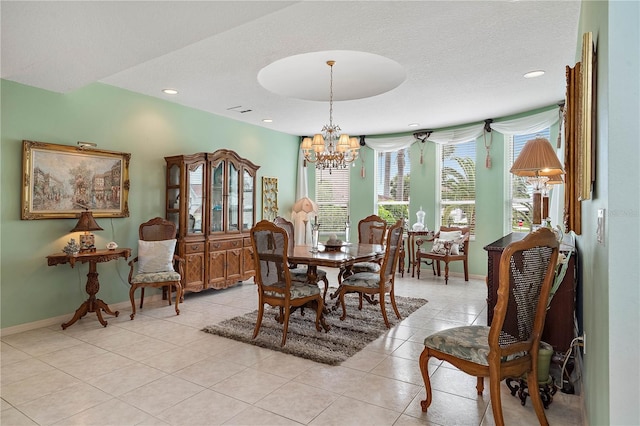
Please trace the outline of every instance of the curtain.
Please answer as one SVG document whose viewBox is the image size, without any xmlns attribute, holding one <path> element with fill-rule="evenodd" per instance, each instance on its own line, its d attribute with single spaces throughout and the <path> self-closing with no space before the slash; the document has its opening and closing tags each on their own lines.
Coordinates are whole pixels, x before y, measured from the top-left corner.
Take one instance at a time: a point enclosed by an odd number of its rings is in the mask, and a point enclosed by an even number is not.
<svg viewBox="0 0 640 426">
<path fill-rule="evenodd" d="M 310 215 L 304 212 L 296 213 L 292 211 L 291 216 L 291 220 L 294 225 L 295 244 L 298 245 L 304 244 L 306 235 L 311 235 L 311 226 L 309 220 L 305 226 L 304 220 Z M 304 165 L 304 155 L 302 149 L 299 149 L 296 190 L 296 201 L 308 196 L 308 184 L 307 169 Z"/>
<path fill-rule="evenodd" d="M 456 144 L 468 142 L 476 139 L 482 135 L 484 130 L 484 123 L 477 124 L 473 124 L 468 126 L 447 130 L 439 130 L 433 131 L 427 140 L 439 144 Z"/>
<path fill-rule="evenodd" d="M 509 120 L 497 122 L 492 122 L 490 125 L 491 129 L 506 135 L 521 134 L 529 134 L 538 132 L 543 130 L 558 122 L 559 118 L 558 109 L 552 109 L 550 110 L 525 117 Z"/>
<path fill-rule="evenodd" d="M 397 151 L 401 149 L 408 148 L 417 140 L 412 136 L 390 137 L 366 137 L 365 140 L 366 145 L 372 149 L 378 152 L 390 152 Z"/>
<path fill-rule="evenodd" d="M 565 173 L 564 196 L 564 202 L 565 206 L 564 215 L 564 220 L 565 232 L 573 230 L 576 234 L 581 235 L 581 203 L 578 198 L 579 190 L 577 177 L 578 169 L 578 146 L 579 128 L 581 120 L 580 113 L 580 102 L 581 98 L 580 93 L 580 68 L 581 64 L 578 62 L 574 68 L 566 66 L 566 78 L 567 82 L 565 112 L 565 123 L 564 127 L 565 137 L 564 164 Z"/>
</svg>

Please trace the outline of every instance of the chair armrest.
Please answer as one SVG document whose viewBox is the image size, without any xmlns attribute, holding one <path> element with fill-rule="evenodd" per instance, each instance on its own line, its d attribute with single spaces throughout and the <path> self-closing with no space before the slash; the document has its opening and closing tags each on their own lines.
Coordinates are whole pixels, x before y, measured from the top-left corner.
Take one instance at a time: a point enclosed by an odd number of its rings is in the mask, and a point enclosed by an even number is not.
<svg viewBox="0 0 640 426">
<path fill-rule="evenodd" d="M 138 256 L 137 256 L 132 259 L 132 260 L 128 262 L 129 267 L 130 265 L 130 270 L 129 274 L 128 279 L 129 284 L 131 284 L 135 268 L 135 263 L 138 262 Z"/>
<path fill-rule="evenodd" d="M 184 266 L 185 262 L 184 258 L 174 254 L 173 261 L 174 259 L 174 268 L 175 270 L 175 265 L 177 262 L 178 268 L 177 272 L 179 273 L 181 277 L 184 277 Z"/>
</svg>

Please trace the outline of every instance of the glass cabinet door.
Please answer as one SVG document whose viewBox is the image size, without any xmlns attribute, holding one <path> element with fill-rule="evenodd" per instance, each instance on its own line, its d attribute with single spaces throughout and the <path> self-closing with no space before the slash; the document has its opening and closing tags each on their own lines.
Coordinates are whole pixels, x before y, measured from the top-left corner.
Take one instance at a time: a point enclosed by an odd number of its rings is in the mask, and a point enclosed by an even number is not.
<svg viewBox="0 0 640 426">
<path fill-rule="evenodd" d="M 254 224 L 253 222 L 254 212 L 254 181 L 252 176 L 247 170 L 243 170 L 243 211 L 242 213 L 243 217 L 242 230 L 248 230 L 252 228 Z"/>
<path fill-rule="evenodd" d="M 193 234 L 199 234 L 203 232 L 203 225 L 202 221 L 203 211 L 203 201 L 204 164 L 198 163 L 189 166 L 187 177 L 187 188 L 189 192 L 187 202 L 187 209 L 188 213 L 187 222 L 187 232 Z"/>
<path fill-rule="evenodd" d="M 225 182 L 224 170 L 225 166 L 225 162 L 219 162 L 221 163 L 211 165 L 211 199 L 210 232 L 220 232 L 224 230 L 224 202 L 223 202 Z"/>
<path fill-rule="evenodd" d="M 229 162 L 228 172 L 228 180 L 229 178 L 228 187 L 228 231 L 235 231 L 239 230 L 239 171 L 233 163 Z"/>
<path fill-rule="evenodd" d="M 180 165 L 173 163 L 169 168 L 167 174 L 167 188 L 166 199 L 167 207 L 166 205 L 167 219 L 175 224 L 177 229 L 180 227 L 179 221 L 180 197 Z"/>
</svg>

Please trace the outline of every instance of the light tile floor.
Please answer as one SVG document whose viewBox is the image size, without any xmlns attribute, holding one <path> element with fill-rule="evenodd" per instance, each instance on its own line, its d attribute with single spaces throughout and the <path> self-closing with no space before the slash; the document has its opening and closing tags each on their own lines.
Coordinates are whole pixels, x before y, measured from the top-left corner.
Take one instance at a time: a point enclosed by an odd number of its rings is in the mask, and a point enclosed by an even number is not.
<svg viewBox="0 0 640 426">
<path fill-rule="evenodd" d="M 448 286 L 429 272 L 420 279 L 397 277 L 396 291 L 397 295 L 427 298 L 430 302 L 341 365 L 333 367 L 204 333 L 202 327 L 256 309 L 257 299 L 253 282 L 247 282 L 226 290 L 187 295 L 179 316 L 163 300 L 148 300 L 133 322 L 129 320 L 130 308 L 121 309 L 119 318 L 108 317 L 109 327 L 101 327 L 94 314 L 90 314 L 64 331 L 57 325 L 1 337 L 1 424 L 6 426 L 21 425 L 284 425 L 308 424 L 313 425 L 494 425 L 487 383 L 484 396 L 475 395 L 475 379 L 444 363 L 434 362 L 430 367 L 434 396 L 427 414 L 419 408 L 425 392 L 417 361 L 421 351 L 423 337 L 435 331 L 463 324 L 486 324 L 486 289 L 484 281 L 451 277 Z M 582 425 L 580 397 L 557 392 L 546 414 L 551 425 Z M 505 422 L 509 425 L 534 425 L 538 423 L 530 399 L 523 407 L 502 383 Z"/>
</svg>

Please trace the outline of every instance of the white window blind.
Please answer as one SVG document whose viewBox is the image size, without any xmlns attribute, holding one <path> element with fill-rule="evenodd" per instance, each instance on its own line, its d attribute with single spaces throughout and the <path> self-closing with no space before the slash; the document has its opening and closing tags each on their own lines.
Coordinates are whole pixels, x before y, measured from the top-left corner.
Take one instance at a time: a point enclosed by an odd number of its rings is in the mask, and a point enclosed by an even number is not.
<svg viewBox="0 0 640 426">
<path fill-rule="evenodd" d="M 509 152 L 507 157 L 508 163 L 506 168 L 509 178 L 508 182 L 509 194 L 509 205 L 507 217 L 507 228 L 508 232 L 517 231 L 527 231 L 531 229 L 532 211 L 532 188 L 524 177 L 513 175 L 509 171 L 513 163 L 520 153 L 527 141 L 537 137 L 550 138 L 550 127 L 539 132 L 528 134 L 519 134 L 508 136 L 508 141 Z"/>
<path fill-rule="evenodd" d="M 386 220 L 387 223 L 394 224 L 398 220 L 409 218 L 410 161 L 409 154 L 409 147 L 395 151 L 385 152 L 378 152 L 376 155 L 376 187 L 378 216 Z"/>
<path fill-rule="evenodd" d="M 468 142 L 453 145 L 447 144 L 440 146 L 440 158 L 441 162 L 440 173 L 440 222 L 442 226 L 470 226 L 471 235 L 475 234 L 475 209 L 476 187 L 476 144 L 473 140 Z"/>
<path fill-rule="evenodd" d="M 330 174 L 327 170 L 322 171 L 318 170 L 316 174 L 316 201 L 319 209 L 318 218 L 320 225 L 320 231 L 322 234 L 331 233 L 339 234 L 344 232 L 349 213 L 349 198 L 350 176 L 350 168 L 343 169 L 333 169 Z"/>
</svg>

